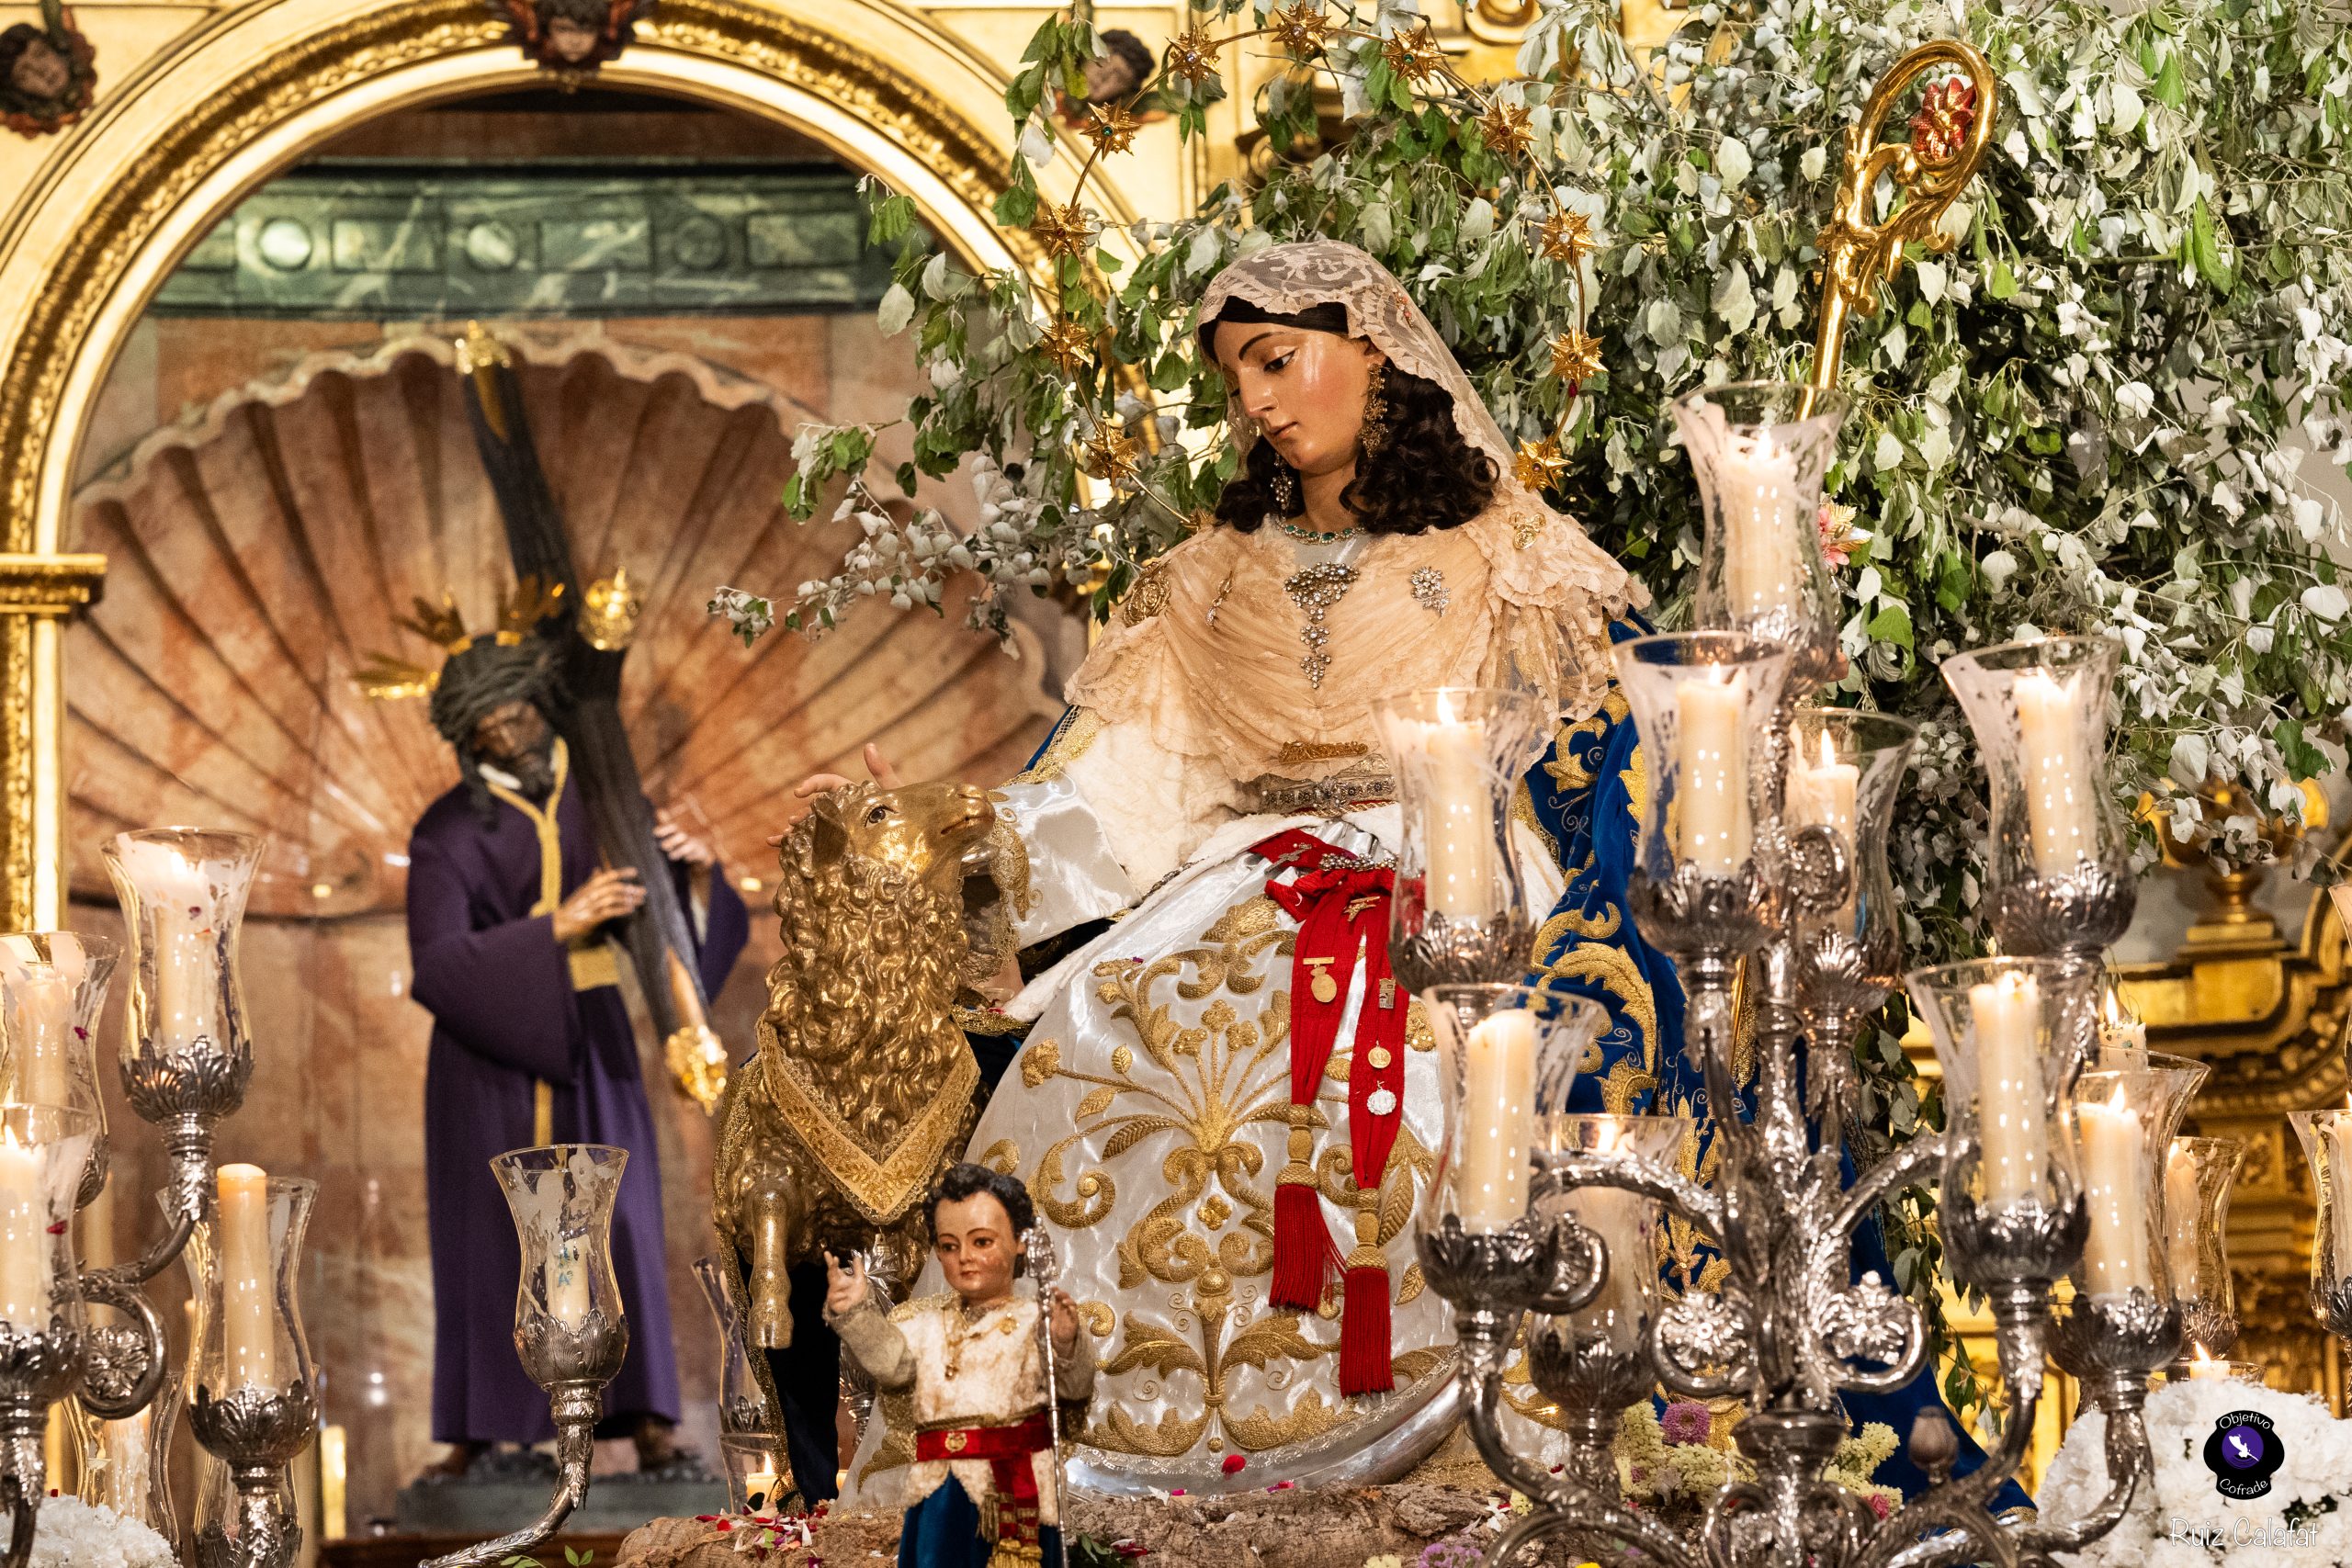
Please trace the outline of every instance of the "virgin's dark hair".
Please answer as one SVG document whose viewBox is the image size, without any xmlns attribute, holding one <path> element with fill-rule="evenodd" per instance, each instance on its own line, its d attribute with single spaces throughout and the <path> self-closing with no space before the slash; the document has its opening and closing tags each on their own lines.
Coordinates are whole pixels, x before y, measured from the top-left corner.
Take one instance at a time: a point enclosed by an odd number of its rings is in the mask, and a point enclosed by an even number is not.
<svg viewBox="0 0 2352 1568">
<path fill-rule="evenodd" d="M 1360 455 L 1354 478 L 1341 493 L 1340 502 L 1369 533 L 1410 535 L 1461 525 L 1479 514 L 1489 502 L 1500 475 L 1492 458 L 1469 444 L 1455 425 L 1451 398 L 1437 384 L 1389 364 L 1384 378 L 1388 438 L 1379 451 Z M 1295 516 L 1303 512 L 1303 498 L 1294 478 L 1291 507 L 1281 507 L 1273 479 L 1283 463 L 1269 443 L 1257 441 L 1216 502 L 1216 516 L 1239 532 L 1253 532 L 1270 516 Z M 1236 298 L 1199 328 L 1203 359 L 1214 363 L 1213 333 L 1221 321 L 1263 322 L 1343 336 L 1350 335 L 1344 306 L 1325 302 L 1296 313 L 1277 313 Z"/>
</svg>

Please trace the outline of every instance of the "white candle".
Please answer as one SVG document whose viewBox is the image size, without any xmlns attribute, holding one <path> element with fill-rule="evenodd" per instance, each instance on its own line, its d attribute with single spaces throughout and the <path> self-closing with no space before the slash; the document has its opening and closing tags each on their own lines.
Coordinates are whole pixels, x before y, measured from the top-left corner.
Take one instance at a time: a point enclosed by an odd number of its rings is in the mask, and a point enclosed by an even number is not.
<svg viewBox="0 0 2352 1568">
<path fill-rule="evenodd" d="M 1720 523 L 1724 534 L 1724 583 L 1729 610 L 1736 623 L 1778 612 L 1803 610 L 1803 546 L 1817 537 L 1817 526 L 1802 515 L 1804 500 L 1797 488 L 1797 455 L 1763 432 L 1751 439 L 1732 435 L 1717 464 L 1715 488 Z"/>
<path fill-rule="evenodd" d="M 102 1464 L 99 1501 L 129 1517 L 143 1517 L 148 1489 L 149 1450 L 147 1419 L 143 1416 L 101 1422 Z"/>
<path fill-rule="evenodd" d="M 2122 1010 L 2118 990 L 2111 986 L 2106 991 L 2102 1008 L 2103 1015 L 2099 1031 L 2101 1047 L 2107 1050 L 2125 1050 L 2144 1052 L 2147 1048 L 2146 1024 Z"/>
<path fill-rule="evenodd" d="M 577 1327 L 591 1315 L 592 1306 L 583 1250 L 579 1238 L 566 1236 L 560 1242 L 557 1252 L 544 1264 L 544 1286 L 549 1314 L 568 1327 Z"/>
<path fill-rule="evenodd" d="M 1580 1224 L 1599 1236 L 1608 1249 L 1608 1271 L 1602 1289 L 1587 1311 L 1612 1314 L 1617 1328 L 1636 1332 L 1645 1312 L 1650 1288 L 1655 1282 L 1657 1264 L 1646 1205 L 1648 1201 L 1633 1192 L 1610 1186 L 1577 1188 L 1566 1196 L 1567 1208 Z M 1618 1147 L 1612 1129 L 1605 1129 L 1594 1153 L 1607 1156 Z"/>
<path fill-rule="evenodd" d="M 2019 724 L 2020 761 L 2035 870 L 2044 876 L 2064 874 L 2097 857 L 2094 805 L 2083 759 L 2076 753 L 2080 727 L 2075 691 L 2071 682 L 2062 682 L 2044 670 L 2022 673 L 2013 686 Z"/>
<path fill-rule="evenodd" d="M 51 1316 L 52 1279 L 49 1214 L 41 1186 L 41 1152 L 18 1141 L 12 1130 L 0 1134 L 0 1322 L 22 1331 L 46 1330 Z"/>
<path fill-rule="evenodd" d="M 2228 1379 L 2233 1371 L 2229 1361 L 2214 1359 L 2199 1343 L 2195 1348 L 2195 1358 L 2189 1365 L 2188 1375 L 2191 1380 L 2212 1379 Z"/>
<path fill-rule="evenodd" d="M 2120 1085 L 2109 1101 L 2079 1106 L 2084 1192 L 2091 1224 L 2082 1260 L 2088 1295 L 2119 1295 L 2134 1288 L 2153 1291 L 2154 1284 L 2148 1235 L 2144 1131 L 2138 1111 L 2125 1103 Z"/>
<path fill-rule="evenodd" d="M 1456 1140 L 1456 1211 L 1465 1231 L 1486 1235 L 1503 1231 L 1526 1214 L 1532 1148 L 1535 1032 L 1532 1016 L 1521 1009 L 1490 1014 L 1472 1030 L 1465 1042 L 1461 1113 Z"/>
<path fill-rule="evenodd" d="M 51 935 L 50 957 L 42 959 L 30 937 L 19 933 L 0 937 L 15 964 L 18 1012 L 13 1054 L 12 1096 L 22 1102 L 64 1106 L 70 1104 L 76 1042 L 74 1035 L 76 994 L 86 974 L 86 958 L 78 941 L 67 932 Z"/>
<path fill-rule="evenodd" d="M 1826 826 L 1841 834 L 1850 852 L 1854 843 L 1860 766 L 1839 761 L 1831 733 L 1826 728 L 1820 733 L 1819 763 L 1810 762 L 1795 746 L 1791 749 L 1794 755 L 1789 795 L 1789 819 L 1794 827 Z"/>
<path fill-rule="evenodd" d="M 2335 1280 L 2352 1278 L 2352 1111 L 2335 1113 L 2323 1128 L 2321 1142 L 2325 1152 L 2331 1202 L 2331 1230 L 2335 1244 L 2334 1271 Z"/>
<path fill-rule="evenodd" d="M 277 1390 L 277 1379 L 268 1177 L 264 1170 L 248 1163 L 222 1166 L 219 1171 L 219 1243 L 221 1285 L 226 1392 L 243 1387 Z"/>
<path fill-rule="evenodd" d="M 1456 719 L 1447 693 L 1438 693 L 1436 721 L 1417 727 L 1421 740 L 1427 800 L 1428 861 L 1425 896 L 1430 911 L 1474 919 L 1498 913 L 1500 886 L 1497 860 L 1496 792 L 1491 786 L 1484 726 Z"/>
<path fill-rule="evenodd" d="M 2197 1162 L 2190 1150 L 2177 1139 L 2168 1151 L 2165 1182 L 2165 1222 L 2167 1243 L 2167 1258 L 2176 1299 L 2194 1300 L 2198 1294 L 2199 1235 L 2201 1211 L 2197 1177 Z"/>
<path fill-rule="evenodd" d="M 214 1032 L 212 1024 L 216 953 L 210 928 L 211 897 L 202 866 L 165 844 L 123 837 L 118 839 L 119 853 L 128 874 L 143 892 L 155 912 L 155 986 L 151 1023 L 161 1043 L 184 1046 Z"/>
<path fill-rule="evenodd" d="M 2011 973 L 1995 981 L 1970 987 L 1971 1022 L 1978 1079 L 1979 1132 L 1985 1203 L 1997 1208 L 2036 1195 L 2048 1161 L 2047 1111 L 2039 1052 L 2040 999 L 2037 982 L 2030 975 Z"/>
<path fill-rule="evenodd" d="M 772 1506 L 777 1487 L 778 1476 L 775 1472 L 763 1470 L 752 1472 L 745 1477 L 745 1484 L 747 1506 L 752 1513 L 758 1514 L 767 1512 Z"/>
<path fill-rule="evenodd" d="M 1746 700 L 1745 675 L 1716 671 L 1679 681 L 1676 687 L 1679 779 L 1678 787 L 1679 835 L 1677 853 L 1710 875 L 1731 875 L 1748 855 L 1750 839 L 1745 739 L 1742 725 Z"/>
</svg>

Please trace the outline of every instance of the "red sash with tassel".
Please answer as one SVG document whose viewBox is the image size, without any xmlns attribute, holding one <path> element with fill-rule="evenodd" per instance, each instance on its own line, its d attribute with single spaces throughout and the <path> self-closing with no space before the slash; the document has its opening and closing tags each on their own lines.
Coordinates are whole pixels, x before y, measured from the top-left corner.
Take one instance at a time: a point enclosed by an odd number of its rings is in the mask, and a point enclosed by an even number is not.
<svg viewBox="0 0 2352 1568">
<path fill-rule="evenodd" d="M 1300 873 L 1290 882 L 1269 879 L 1266 891 L 1299 923 L 1291 976 L 1291 1102 L 1288 1160 L 1276 1179 L 1272 1305 L 1300 1310 L 1317 1310 L 1334 1271 L 1344 1277 L 1340 1371 L 1341 1393 L 1351 1395 L 1392 1390 L 1391 1285 L 1379 1240 L 1378 1191 L 1401 1124 L 1408 998 L 1390 975 L 1387 942 L 1393 871 L 1365 866 L 1304 831 L 1292 829 L 1252 846 L 1255 853 Z M 1349 1084 L 1349 1131 L 1356 1203 L 1354 1248 L 1342 1259 L 1321 1216 L 1319 1190 L 1312 1163 L 1314 1107 L 1336 1040 L 1343 1005 L 1360 961 L 1364 970 L 1364 998 L 1356 1023 Z"/>
</svg>

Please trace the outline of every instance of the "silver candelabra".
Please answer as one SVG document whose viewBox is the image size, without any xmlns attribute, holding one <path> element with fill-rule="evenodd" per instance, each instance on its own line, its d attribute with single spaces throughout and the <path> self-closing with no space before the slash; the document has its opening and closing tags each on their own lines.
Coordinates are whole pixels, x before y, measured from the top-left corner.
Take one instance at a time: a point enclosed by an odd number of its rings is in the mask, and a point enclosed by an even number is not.
<svg viewBox="0 0 2352 1568">
<path fill-rule="evenodd" d="M 1505 1565 L 1532 1542 L 1563 1536 L 1589 1556 L 1631 1550 L 1673 1568 L 1927 1568 L 1971 1562 L 2043 1565 L 2112 1529 L 2151 1470 L 2142 1412 L 2148 1381 L 2180 1348 L 2181 1318 L 2163 1258 L 2161 1155 L 2185 1102 L 2139 1061 L 2101 1064 L 2100 1104 L 2076 1106 L 2078 1080 L 2096 1060 L 2101 949 L 2130 923 L 2134 896 L 2122 835 L 2098 773 L 2115 654 L 2105 642 L 2055 638 L 1970 653 L 1944 666 L 1985 754 L 1993 791 L 1985 905 L 2006 958 L 1913 972 L 1907 986 L 1945 1066 L 1947 1124 L 1875 1157 L 1858 1136 L 1854 1050 L 1866 1023 L 1905 981 L 1884 839 L 1914 734 L 1903 720 L 1804 706 L 1804 696 L 1843 670 L 1821 563 L 1814 516 L 1841 407 L 1836 393 L 1762 384 L 1710 389 L 1677 407 L 1709 512 L 1697 617 L 1711 629 L 1620 643 L 1618 678 L 1639 728 L 1647 780 L 1630 897 L 1645 940 L 1674 958 L 1687 996 L 1683 1049 L 1703 1080 L 1718 1168 L 1704 1188 L 1668 1159 L 1535 1128 L 1524 1204 L 1498 1210 L 1472 1148 L 1497 1136 L 1478 1117 L 1478 1018 L 1438 1028 L 1457 1051 L 1445 1151 L 1424 1202 L 1419 1248 L 1428 1283 L 1454 1305 L 1472 1433 L 1489 1467 L 1535 1506 L 1498 1540 L 1488 1562 Z M 1855 1235 L 1884 1200 L 1934 1182 L 1953 1272 L 1990 1302 L 2007 1423 L 1982 1466 L 1956 1476 L 1957 1436 L 1939 1411 L 1922 1412 L 1908 1444 L 1932 1485 L 1885 1520 L 1824 1474 L 1849 1427 L 1843 1393 L 1894 1391 L 1919 1373 L 1929 1341 L 1921 1308 L 1851 1262 Z M 1622 1410 L 1659 1385 L 1692 1399 L 1739 1398 L 1736 1444 L 1753 1472 L 1706 1498 L 1694 1539 L 1623 1504 L 1610 1452 Z M 1996 1492 L 2025 1458 L 2052 1350 L 2107 1413 L 2108 1495 L 2086 1517 L 2049 1527 L 1995 1514 Z M 1714 1242 L 1728 1268 L 1719 1289 L 1659 1304 L 1649 1232 L 1609 1215 L 1613 1193 L 1671 1211 Z M 1507 1359 L 1523 1345 L 1527 1374 L 1568 1432 L 1569 1462 L 1555 1470 L 1516 1449 L 1501 1397 Z M 1407 843 L 1437 820 L 1403 769 Z M 2072 1302 L 2053 1306 L 2053 1286 L 2072 1276 Z M 1752 999 L 1752 1029 L 1741 1038 L 1741 991 Z"/>
<path fill-rule="evenodd" d="M 40 1439 L 50 1404 L 73 1395 L 97 1420 L 131 1419 L 150 1407 L 173 1376 L 162 1319 L 144 1289 L 187 1250 L 199 1227 L 219 1224 L 215 1129 L 241 1107 L 254 1066 L 235 955 L 236 937 L 263 844 L 250 835 L 170 828 L 117 834 L 104 855 L 125 912 L 130 980 L 125 1037 L 119 1056 L 120 1088 L 136 1115 L 161 1130 L 169 1172 L 162 1195 L 165 1229 L 140 1258 L 108 1268 L 82 1268 L 72 1253 L 67 1218 L 103 1191 L 109 1166 L 94 1042 L 117 953 L 106 940 L 60 931 L 0 935 L 0 1031 L 6 1043 L 4 1119 L 32 1154 L 74 1139 L 60 1119 L 79 1119 L 87 1128 L 54 1176 L 56 1265 L 43 1292 L 28 1296 L 0 1265 L 0 1495 L 13 1516 L 7 1568 L 28 1561 L 45 1483 Z M 301 1226 L 254 1240 L 267 1280 L 248 1284 L 275 1297 L 241 1318 L 245 1342 L 197 1347 L 193 1397 L 198 1438 L 229 1467 L 244 1501 L 231 1529 L 199 1547 L 204 1562 L 241 1568 L 286 1568 L 299 1546 L 299 1530 L 285 1503 L 284 1465 L 311 1438 L 316 1419 L 311 1365 L 291 1290 Z M 124 1322 L 89 1323 L 88 1304 L 112 1308 Z M 8 1243 L 7 1194 L 0 1190 L 0 1250 Z M 220 1326 L 219 1301 L 203 1302 L 202 1320 Z M 156 1443 L 150 1475 L 160 1479 L 164 1453 Z M 237 1382 L 222 1382 L 221 1368 L 234 1365 Z"/>
</svg>

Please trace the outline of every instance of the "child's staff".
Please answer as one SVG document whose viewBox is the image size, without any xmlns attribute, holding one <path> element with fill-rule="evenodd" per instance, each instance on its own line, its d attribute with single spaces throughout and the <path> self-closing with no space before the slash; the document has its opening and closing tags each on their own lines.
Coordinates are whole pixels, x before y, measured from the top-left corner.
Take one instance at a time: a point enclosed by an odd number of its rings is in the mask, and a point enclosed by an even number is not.
<svg viewBox="0 0 2352 1568">
<path fill-rule="evenodd" d="M 1058 1260 L 1051 1238 L 1040 1223 L 1032 1225 L 1026 1238 L 1026 1256 L 1029 1269 L 1035 1280 L 1038 1303 L 1038 1330 L 1048 1425 L 1054 1500 L 1057 1515 L 1064 1506 L 1062 1440 L 1053 1328 L 1054 1304 L 1058 1290 Z"/>
</svg>

